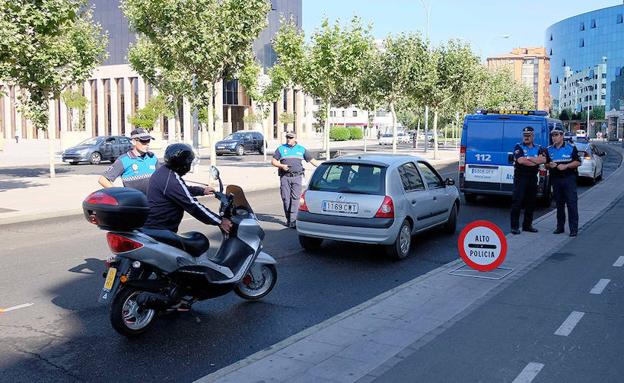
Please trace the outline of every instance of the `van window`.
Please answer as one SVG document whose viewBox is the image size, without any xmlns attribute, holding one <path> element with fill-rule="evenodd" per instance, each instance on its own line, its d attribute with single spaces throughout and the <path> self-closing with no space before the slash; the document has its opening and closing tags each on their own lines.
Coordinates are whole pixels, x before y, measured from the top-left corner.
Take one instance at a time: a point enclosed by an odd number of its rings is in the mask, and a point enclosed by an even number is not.
<svg viewBox="0 0 624 383">
<path fill-rule="evenodd" d="M 501 150 L 501 142 L 500 138 L 503 131 L 503 120 L 499 121 L 470 121 L 467 125 L 467 140 L 466 145 L 468 151 L 495 151 L 497 152 Z"/>
<path fill-rule="evenodd" d="M 545 145 L 541 141 L 542 133 L 541 135 L 542 126 L 539 122 L 533 121 L 506 121 L 505 124 L 503 140 L 503 151 L 511 153 L 513 150 L 516 144 L 522 142 L 522 132 L 525 127 L 530 126 L 534 128 L 535 136 L 535 145 Z"/>
</svg>

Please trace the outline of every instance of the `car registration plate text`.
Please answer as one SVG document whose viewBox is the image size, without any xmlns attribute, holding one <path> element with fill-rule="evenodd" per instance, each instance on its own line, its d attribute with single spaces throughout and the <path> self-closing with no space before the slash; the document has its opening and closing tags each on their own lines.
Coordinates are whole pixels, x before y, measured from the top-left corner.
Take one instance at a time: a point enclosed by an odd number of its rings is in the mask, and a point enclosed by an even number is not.
<svg viewBox="0 0 624 383">
<path fill-rule="evenodd" d="M 113 267 L 110 267 L 108 271 L 103 289 L 107 291 L 111 291 L 114 282 L 117 271 L 117 269 Z"/>
<path fill-rule="evenodd" d="M 356 203 L 337 202 L 333 201 L 323 201 L 322 210 L 325 212 L 343 213 L 350 214 L 358 214 L 358 204 Z"/>
</svg>

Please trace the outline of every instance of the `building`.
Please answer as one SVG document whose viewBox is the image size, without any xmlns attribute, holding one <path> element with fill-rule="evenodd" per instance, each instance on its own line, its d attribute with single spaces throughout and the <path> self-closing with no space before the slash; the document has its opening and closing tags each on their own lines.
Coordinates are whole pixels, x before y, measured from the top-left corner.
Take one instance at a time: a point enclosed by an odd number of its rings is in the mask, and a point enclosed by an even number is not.
<svg viewBox="0 0 624 383">
<path fill-rule="evenodd" d="M 368 126 L 369 120 L 369 112 L 353 106 L 346 108 L 330 108 L 329 122 L 331 127 L 337 126 L 356 127 L 364 128 Z M 390 112 L 381 109 L 374 112 L 371 129 L 366 131 L 368 137 L 377 137 L 377 132 L 384 133 L 390 133 L 392 129 L 392 118 Z"/>
<path fill-rule="evenodd" d="M 493 70 L 504 67 L 510 69 L 515 80 L 533 89 L 533 93 L 535 102 L 535 109 L 540 110 L 549 111 L 551 106 L 550 86 L 550 60 L 546 53 L 546 49 L 541 46 L 536 48 L 514 48 L 511 53 L 493 57 L 487 58 L 488 69 Z"/>
<path fill-rule="evenodd" d="M 624 5 L 620 5 L 596 10 L 568 18 L 550 26 L 546 31 L 545 38 L 546 49 L 551 61 L 551 93 L 553 97 L 553 112 L 558 113 L 565 109 L 576 111 L 591 111 L 598 107 L 605 107 L 608 123 L 609 138 L 622 137 L 624 121 L 624 82 L 622 78 L 624 62 Z M 591 136 L 595 135 L 595 128 L 590 124 L 588 131 Z"/>
<path fill-rule="evenodd" d="M 90 79 L 76 89 L 88 99 L 88 105 L 82 116 L 69 110 L 62 100 L 56 100 L 50 103 L 50 117 L 49 131 L 54 132 L 53 137 L 61 139 L 62 147 L 67 147 L 92 136 L 105 135 L 129 134 L 133 128 L 128 119 L 147 103 L 150 98 L 157 94 L 157 90 L 144 81 L 128 64 L 127 56 L 128 48 L 135 40 L 135 35 L 130 29 L 128 23 L 119 6 L 120 0 L 89 0 L 90 5 L 94 7 L 94 18 L 109 35 L 108 57 L 105 62 L 94 70 Z M 237 130 L 254 128 L 264 130 L 269 138 L 281 138 L 281 134 L 287 129 L 303 135 L 312 132 L 312 100 L 297 89 L 286 89 L 282 99 L 274 105 L 269 117 L 261 128 L 244 122 L 246 116 L 254 112 L 254 105 L 237 81 L 219 82 L 215 88 L 214 107 L 216 115 L 208 125 L 213 127 L 217 139 Z M 302 19 L 302 0 L 271 0 L 272 8 L 268 16 L 269 24 L 253 44 L 257 60 L 266 68 L 272 66 L 277 59 L 270 43 L 278 29 L 281 17 L 292 19 L 301 29 Z M 29 121 L 18 110 L 17 100 L 20 90 L 13 87 L 5 87 L 6 96 L 0 98 L 0 134 L 8 139 L 17 136 L 27 139 L 45 138 L 43 132 L 37 132 Z M 155 145 L 178 140 L 191 143 L 193 139 L 192 108 L 186 100 L 180 111 L 180 136 L 176 137 L 176 118 L 162 118 L 151 133 L 157 137 Z M 287 125 L 280 123 L 279 118 L 285 112 L 294 116 L 294 122 Z M 203 131 L 199 138 L 200 143 L 208 143 L 207 132 Z"/>
</svg>

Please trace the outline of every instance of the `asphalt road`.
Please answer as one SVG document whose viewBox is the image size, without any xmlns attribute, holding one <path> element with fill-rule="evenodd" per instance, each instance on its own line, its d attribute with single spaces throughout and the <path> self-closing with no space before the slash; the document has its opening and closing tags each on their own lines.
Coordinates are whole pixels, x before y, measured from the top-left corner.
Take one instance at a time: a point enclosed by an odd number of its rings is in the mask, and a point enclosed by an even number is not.
<svg viewBox="0 0 624 383">
<path fill-rule="evenodd" d="M 230 364 L 431 270 L 457 258 L 456 245 L 457 235 L 447 235 L 438 230 L 414 238 L 411 257 L 401 262 L 390 261 L 379 247 L 330 243 L 316 256 L 301 251 L 294 230 L 284 228 L 278 191 L 253 192 L 248 196 L 266 231 L 265 250 L 278 259 L 278 282 L 274 291 L 260 303 L 243 302 L 233 294 L 194 305 L 192 313 L 161 317 L 147 335 L 132 342 L 120 336 L 111 328 L 106 308 L 95 302 L 102 284 L 103 260 L 109 256 L 104 234 L 80 217 L 69 217 L 26 224 L 3 226 L 0 232 L 3 265 L 0 269 L 0 309 L 33 302 L 29 307 L 0 314 L 0 381 L 22 382 L 43 381 L 108 381 L 116 379 L 131 381 L 190 381 Z M 508 231 L 509 198 L 486 198 L 473 205 L 463 205 L 459 217 L 460 228 L 475 219 L 489 219 Z M 216 232 L 191 219 L 184 221 L 181 230 L 206 230 L 215 251 L 220 243 Z M 619 155 L 608 153 L 605 176 L 620 163 Z M 456 176 L 457 164 L 452 164 L 439 169 L 444 177 Z M 216 209 L 216 203 L 210 200 L 209 206 Z M 540 209 L 536 215 L 544 214 L 547 210 Z"/>
</svg>

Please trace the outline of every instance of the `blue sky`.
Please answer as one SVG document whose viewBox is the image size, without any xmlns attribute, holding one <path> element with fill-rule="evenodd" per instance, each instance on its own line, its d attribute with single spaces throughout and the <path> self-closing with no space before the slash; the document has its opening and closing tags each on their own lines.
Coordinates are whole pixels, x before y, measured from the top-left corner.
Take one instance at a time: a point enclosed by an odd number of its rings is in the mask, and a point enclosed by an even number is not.
<svg viewBox="0 0 624 383">
<path fill-rule="evenodd" d="M 622 4 L 622 1 L 614 0 L 497 0 L 426 0 L 431 5 L 430 20 L 430 37 L 433 42 L 445 41 L 450 38 L 460 38 L 471 43 L 474 51 L 482 57 L 509 52 L 513 46 L 543 46 L 545 28 L 565 18 L 596 9 Z M 303 0 L 303 26 L 306 36 L 310 36 L 325 16 L 332 20 L 339 19 L 343 22 L 350 20 L 353 15 L 360 16 L 366 23 L 373 22 L 373 33 L 376 38 L 383 38 L 389 34 L 407 31 L 422 31 L 424 36 L 426 25 L 426 15 L 421 0 Z"/>
</svg>

